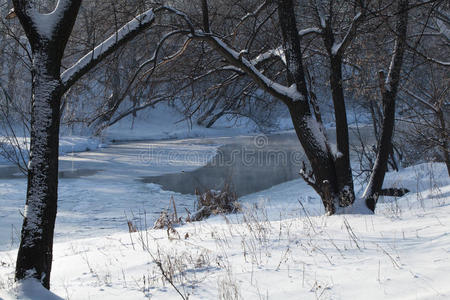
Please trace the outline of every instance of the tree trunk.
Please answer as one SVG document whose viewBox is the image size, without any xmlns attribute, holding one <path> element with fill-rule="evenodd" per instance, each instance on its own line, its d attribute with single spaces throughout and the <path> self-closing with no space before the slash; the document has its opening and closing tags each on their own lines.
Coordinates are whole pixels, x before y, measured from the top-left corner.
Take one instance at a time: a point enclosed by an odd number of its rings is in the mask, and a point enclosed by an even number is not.
<svg viewBox="0 0 450 300">
<path fill-rule="evenodd" d="M 348 126 L 342 80 L 342 59 L 340 56 L 331 54 L 330 57 L 331 69 L 330 78 L 330 82 L 336 122 L 336 128 L 337 154 L 335 159 L 335 163 L 337 182 L 337 188 L 339 192 L 340 206 L 347 206 L 353 203 L 355 199 L 354 190 L 353 179 L 350 158 L 349 139 Z"/>
<path fill-rule="evenodd" d="M 211 128 L 215 123 L 218 120 L 224 115 L 226 111 L 225 108 L 223 109 L 219 112 L 211 117 L 211 118 L 205 127 L 207 128 Z"/>
<path fill-rule="evenodd" d="M 82 0 L 74 0 L 58 1 L 55 8 L 54 13 L 46 15 L 46 23 L 42 24 L 42 20 L 34 1 L 13 0 L 14 9 L 26 34 L 32 50 L 32 79 L 31 153 L 29 165 L 27 195 L 20 245 L 17 259 L 15 277 L 16 281 L 28 278 L 37 278 L 45 288 L 50 288 L 50 276 L 52 260 L 53 237 L 57 208 L 59 137 L 60 109 L 62 94 L 81 77 L 105 58 L 151 25 L 155 18 L 152 8 L 136 17 L 120 29 L 121 35 L 117 32 L 63 73 L 64 77 L 60 75 L 61 63 L 67 42 L 71 34 Z"/>
<path fill-rule="evenodd" d="M 58 13 L 53 14 L 54 27 L 45 29 L 36 16 L 40 13 L 30 1 L 13 0 L 14 8 L 27 36 L 32 52 L 32 102 L 31 123 L 30 154 L 26 203 L 20 243 L 16 265 L 15 277 L 16 281 L 28 278 L 37 278 L 46 289 L 50 289 L 50 276 L 52 260 L 53 237 L 57 208 L 59 139 L 60 109 L 63 86 L 60 76 L 61 62 L 66 44 L 70 35 L 82 0 L 59 1 L 55 9 Z"/>
<path fill-rule="evenodd" d="M 356 26 L 354 20 L 349 31 L 346 36 L 346 42 L 342 41 L 338 49 L 335 49 L 335 35 L 332 26 L 331 17 L 327 17 L 322 25 L 322 35 L 330 62 L 330 84 L 336 123 L 336 144 L 337 152 L 335 156 L 335 164 L 339 202 L 340 206 L 347 206 L 352 204 L 355 200 L 353 179 L 350 158 L 348 125 L 342 78 L 342 56 L 345 49 L 353 38 L 355 34 Z"/>
<path fill-rule="evenodd" d="M 450 158 L 448 140 L 448 133 L 446 129 L 446 123 L 443 110 L 442 111 L 442 107 L 439 107 L 437 112 L 438 120 L 439 118 L 440 127 L 439 129 L 441 137 L 440 137 L 442 141 L 442 145 L 441 145 L 445 163 L 447 168 L 448 174 L 450 177 Z"/>
<path fill-rule="evenodd" d="M 286 103 L 289 109 L 295 130 L 312 168 L 314 178 L 309 178 L 303 174 L 304 179 L 320 194 L 327 213 L 334 214 L 336 209 L 336 205 L 339 205 L 336 173 L 333 156 L 328 146 L 328 142 L 324 131 L 322 125 L 312 116 L 309 105 L 309 94 L 307 89 L 305 75 L 303 67 L 302 55 L 296 22 L 294 6 L 292 0 L 280 0 L 278 8 L 279 20 L 283 38 L 283 46 L 286 57 L 287 79 L 289 85 L 296 84 L 297 90 L 303 95 L 303 100 L 295 101 L 290 101 Z"/>
<path fill-rule="evenodd" d="M 48 290 L 50 286 L 50 274 L 52 262 L 53 235 L 57 208 L 59 132 L 60 108 L 62 86 L 59 76 L 59 69 L 56 73 L 52 65 L 54 61 L 46 53 L 34 55 L 33 64 L 32 101 L 31 132 L 31 152 L 29 166 L 27 196 L 23 223 L 15 276 L 17 280 L 33 277 L 38 279 Z"/>
<path fill-rule="evenodd" d="M 404 51 L 406 47 L 406 42 L 408 15 L 408 0 L 400 0 L 398 4 L 398 18 L 396 26 L 396 34 L 397 34 L 388 77 L 386 81 L 385 86 L 382 90 L 383 118 L 381 132 L 381 137 L 378 144 L 377 151 L 377 157 L 366 189 L 363 196 L 367 206 L 370 210 L 375 211 L 376 204 L 378 200 L 379 194 L 382 187 L 387 169 L 387 162 L 392 149 L 392 139 L 395 121 L 395 104 L 398 88 L 400 81 L 400 75 L 402 67 Z"/>
<path fill-rule="evenodd" d="M 201 0 L 202 9 L 203 27 L 204 31 L 206 32 L 210 32 L 209 15 L 208 8 L 208 4 L 207 0 Z"/>
<path fill-rule="evenodd" d="M 292 103 L 288 106 L 295 130 L 298 138 L 310 163 L 313 172 L 314 178 L 311 178 L 306 182 L 313 187 L 320 196 L 324 205 L 325 209 L 328 214 L 334 214 L 338 204 L 336 171 L 333 158 L 327 146 L 327 142 L 325 138 L 325 134 L 321 130 L 320 124 L 313 118 L 306 102 L 297 101 Z"/>
</svg>

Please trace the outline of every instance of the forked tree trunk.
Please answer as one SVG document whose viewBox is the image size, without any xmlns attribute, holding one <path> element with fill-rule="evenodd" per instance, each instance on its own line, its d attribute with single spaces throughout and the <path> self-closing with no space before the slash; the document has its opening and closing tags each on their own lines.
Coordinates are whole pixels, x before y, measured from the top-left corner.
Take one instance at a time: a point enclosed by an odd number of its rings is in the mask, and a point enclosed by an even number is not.
<svg viewBox="0 0 450 300">
<path fill-rule="evenodd" d="M 353 203 L 355 199 L 354 190 L 353 178 L 350 160 L 349 138 L 347 116 L 343 86 L 342 73 L 342 51 L 344 51 L 346 46 L 340 45 L 341 51 L 334 49 L 336 43 L 331 20 L 327 19 L 321 26 L 326 25 L 322 29 L 322 37 L 328 54 L 330 66 L 330 84 L 336 124 L 336 144 L 337 152 L 335 156 L 335 164 L 337 183 L 337 189 L 339 192 L 340 206 L 347 206 Z M 355 36 L 352 30 L 351 37 Z M 350 43 L 347 40 L 346 44 Z"/>
<path fill-rule="evenodd" d="M 288 105 L 292 121 L 298 138 L 310 163 L 312 169 L 313 177 L 303 174 L 305 179 L 309 185 L 311 185 L 320 196 L 326 211 L 329 214 L 334 214 L 339 203 L 337 185 L 336 172 L 332 155 L 328 148 L 324 133 L 321 128 L 319 123 L 313 118 L 306 102 L 301 102 L 297 101 Z"/>
<path fill-rule="evenodd" d="M 329 147 L 325 133 L 321 124 L 312 116 L 309 104 L 310 100 L 308 91 L 307 89 L 299 37 L 296 23 L 294 6 L 292 0 L 280 0 L 278 7 L 278 14 L 283 40 L 283 47 L 286 58 L 287 76 L 287 80 L 289 85 L 295 84 L 298 92 L 303 96 L 303 100 L 289 101 L 287 103 L 296 133 L 310 163 L 313 172 L 312 176 L 303 174 L 308 183 L 319 193 L 327 213 L 334 214 L 339 201 L 337 180 L 334 159 Z"/>
</svg>

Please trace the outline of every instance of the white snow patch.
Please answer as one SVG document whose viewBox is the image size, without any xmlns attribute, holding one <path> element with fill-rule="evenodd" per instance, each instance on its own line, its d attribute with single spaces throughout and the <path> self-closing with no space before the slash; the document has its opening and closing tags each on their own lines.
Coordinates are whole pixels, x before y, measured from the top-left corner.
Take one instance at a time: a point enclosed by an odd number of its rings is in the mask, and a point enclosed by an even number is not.
<svg viewBox="0 0 450 300">
<path fill-rule="evenodd" d="M 244 118 L 237 120 L 231 120 L 225 116 L 220 119 L 210 128 L 206 128 L 188 120 L 177 108 L 164 103 L 158 103 L 152 108 L 140 112 L 135 119 L 130 115 L 108 128 L 103 133 L 103 138 L 108 141 L 158 140 L 177 139 L 203 137 L 210 137 L 240 135 L 258 132 L 258 130 L 253 122 Z"/>
<path fill-rule="evenodd" d="M 342 45 L 342 42 L 338 43 L 334 43 L 332 47 L 332 55 L 336 55 L 340 49 Z"/>
<path fill-rule="evenodd" d="M 177 285 L 193 299 L 216 299 L 225 291 L 236 291 L 242 299 L 261 299 L 261 295 L 268 295 L 270 299 L 314 299 L 319 295 L 325 299 L 448 299 L 450 295 L 449 277 L 450 259 L 450 212 L 448 179 L 438 178 L 445 169 L 445 164 L 418 165 L 401 171 L 400 176 L 405 183 L 419 181 L 419 191 L 423 196 L 422 201 L 415 193 L 396 200 L 403 210 L 399 215 L 392 215 L 393 202 L 380 203 L 376 215 L 340 215 L 329 217 L 323 216 L 323 209 L 314 191 L 301 180 L 284 183 L 265 191 L 243 197 L 244 214 L 214 217 L 208 220 L 175 228 L 178 233 L 168 238 L 166 230 L 151 230 L 134 233 L 118 233 L 109 236 L 55 243 L 52 279 L 52 291 L 58 295 L 73 299 L 141 299 L 150 297 L 156 299 L 179 299 L 179 295 L 166 284 L 161 284 L 161 274 L 151 255 L 161 258 L 166 267 L 170 256 L 172 265 L 178 268 L 174 275 Z M 0 261 L 6 263 L 0 269 L 0 282 L 6 282 L 14 273 L 13 262 L 16 251 L 0 252 Z M 11 289 L 0 292 L 1 297 L 8 299 L 40 299 L 43 292 L 47 300 L 55 296 L 36 286 L 35 282 L 29 298 L 20 298 Z M 437 176 L 439 190 L 432 194 L 427 183 Z M 398 173 L 389 173 L 387 179 L 397 177 Z M 440 195 L 444 197 L 437 202 L 433 197 Z M 425 207 L 411 205 L 426 202 Z M 299 205 L 298 200 L 302 202 L 304 209 Z"/>
<path fill-rule="evenodd" d="M 71 153 L 89 151 L 94 150 L 100 147 L 100 142 L 99 138 L 82 136 L 72 135 L 74 136 L 64 136 L 60 137 L 59 150 L 60 155 L 68 154 Z M 17 143 L 11 141 L 8 137 L 4 136 L 0 136 L 0 144 L 2 144 L 2 149 L 9 152 L 16 151 L 22 151 L 26 155 L 30 145 L 30 137 L 17 137 Z M 0 162 L 7 162 L 6 158 L 0 154 Z M 25 159 L 29 159 L 26 156 Z"/>
<path fill-rule="evenodd" d="M 311 116 L 307 118 L 307 125 L 308 127 L 311 131 L 314 137 L 316 143 L 319 148 L 325 153 L 327 152 L 327 140 L 323 129 L 321 125 Z"/>
<path fill-rule="evenodd" d="M 14 287 L 8 290 L 0 290 L 0 299 L 5 300 L 62 300 L 64 299 L 54 294 L 50 291 L 44 288 L 40 282 L 36 279 L 30 278 L 15 284 Z"/>
<path fill-rule="evenodd" d="M 36 28 L 40 35 L 50 40 L 55 30 L 57 25 L 60 22 L 64 12 L 71 3 L 71 0 L 58 0 L 55 9 L 50 13 L 46 14 L 42 14 L 38 12 L 36 7 L 33 8 L 29 7 L 29 13 L 31 17 L 33 24 Z M 33 4 L 27 4 L 31 6 Z"/>
</svg>

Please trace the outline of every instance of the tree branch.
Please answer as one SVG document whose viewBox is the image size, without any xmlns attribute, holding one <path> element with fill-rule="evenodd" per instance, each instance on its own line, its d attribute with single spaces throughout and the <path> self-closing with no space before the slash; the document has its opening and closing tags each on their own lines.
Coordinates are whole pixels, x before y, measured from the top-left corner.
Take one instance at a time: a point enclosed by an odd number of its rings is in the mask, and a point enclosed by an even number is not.
<svg viewBox="0 0 450 300">
<path fill-rule="evenodd" d="M 62 73 L 61 77 L 64 87 L 64 91 L 66 91 L 80 78 L 118 48 L 123 45 L 148 28 L 155 21 L 155 15 L 152 8 L 127 23 L 121 28 L 83 57 L 68 69 Z"/>
</svg>

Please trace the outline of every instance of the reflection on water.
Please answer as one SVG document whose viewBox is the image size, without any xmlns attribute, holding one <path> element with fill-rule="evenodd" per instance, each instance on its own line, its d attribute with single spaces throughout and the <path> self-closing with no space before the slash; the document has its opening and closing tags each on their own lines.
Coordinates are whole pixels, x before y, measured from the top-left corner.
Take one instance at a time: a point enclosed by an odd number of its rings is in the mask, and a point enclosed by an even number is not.
<svg viewBox="0 0 450 300">
<path fill-rule="evenodd" d="M 142 177 L 142 182 L 159 184 L 163 189 L 178 192 L 184 194 L 193 194 L 196 189 L 204 190 L 209 189 L 220 189 L 226 184 L 231 184 L 238 196 L 242 196 L 263 190 L 284 182 L 299 178 L 299 171 L 304 160 L 307 165 L 307 160 L 295 132 L 288 132 L 268 136 L 262 135 L 254 137 L 240 137 L 233 143 L 229 143 L 219 148 L 217 153 L 207 165 L 193 171 L 155 176 Z M 350 144 L 356 146 L 361 143 L 370 144 L 375 142 L 371 128 L 367 126 L 361 128 L 357 131 L 352 128 L 349 132 Z M 327 134 L 331 143 L 335 143 L 336 137 L 334 129 L 327 129 Z M 355 159 L 356 154 L 352 151 L 350 159 Z"/>
<path fill-rule="evenodd" d="M 243 142 L 221 146 L 212 160 L 205 166 L 193 171 L 155 176 L 142 177 L 142 181 L 146 183 L 153 183 L 161 185 L 164 190 L 169 190 L 185 194 L 193 194 L 196 189 L 202 190 L 209 189 L 220 189 L 226 184 L 230 184 L 239 196 L 245 195 L 272 187 L 277 184 L 298 178 L 298 174 L 301 164 L 304 159 L 304 154 L 298 142 L 293 135 L 289 137 L 278 135 L 274 135 L 269 137 L 260 135 L 254 138 L 249 138 Z"/>
</svg>

